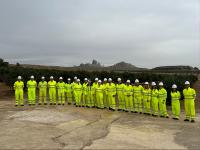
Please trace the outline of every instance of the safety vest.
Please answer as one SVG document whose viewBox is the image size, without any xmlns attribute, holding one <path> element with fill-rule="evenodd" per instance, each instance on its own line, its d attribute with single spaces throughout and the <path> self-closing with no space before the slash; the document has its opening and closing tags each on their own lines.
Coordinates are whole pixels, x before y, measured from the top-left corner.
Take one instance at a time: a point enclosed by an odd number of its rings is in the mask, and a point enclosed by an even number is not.
<svg viewBox="0 0 200 150">
<path fill-rule="evenodd" d="M 56 81 L 52 80 L 54 81 L 49 81 L 48 84 L 48 88 L 56 88 Z"/>
<path fill-rule="evenodd" d="M 61 90 L 65 89 L 65 82 L 58 82 L 56 86 L 58 90 L 59 89 Z"/>
<path fill-rule="evenodd" d="M 116 95 L 116 87 L 114 83 L 110 83 L 112 84 L 108 84 L 107 87 L 106 91 L 107 95 Z"/>
<path fill-rule="evenodd" d="M 196 91 L 193 89 L 189 87 L 188 89 L 184 89 L 183 91 L 184 99 L 195 99 L 196 97 Z"/>
<path fill-rule="evenodd" d="M 45 81 L 40 81 L 38 85 L 39 89 L 46 89 L 47 87 L 47 82 Z"/>
<path fill-rule="evenodd" d="M 122 84 L 117 84 L 116 86 L 116 90 L 118 95 L 123 94 L 123 89 L 124 91 L 125 84 L 121 83 Z"/>
<path fill-rule="evenodd" d="M 144 89 L 143 92 L 143 98 L 146 99 L 150 99 L 151 97 L 151 89 L 149 87 L 148 89 Z"/>
<path fill-rule="evenodd" d="M 82 93 L 82 85 L 80 83 L 78 84 L 79 83 L 75 84 L 73 88 L 74 92 L 78 93 Z"/>
<path fill-rule="evenodd" d="M 72 92 L 72 84 L 68 83 L 66 83 L 65 86 L 66 93 L 68 93 Z"/>
<path fill-rule="evenodd" d="M 82 89 L 83 87 L 83 92 L 85 95 L 87 91 L 87 87 L 88 83 L 83 83 Z"/>
<path fill-rule="evenodd" d="M 158 90 L 158 98 L 162 100 L 167 98 L 167 91 L 163 88 L 162 88 Z"/>
<path fill-rule="evenodd" d="M 22 81 L 17 81 L 13 84 L 15 85 L 13 86 L 15 90 L 23 90 L 24 86 L 24 82 Z"/>
<path fill-rule="evenodd" d="M 35 80 L 31 81 L 33 80 L 29 80 L 27 83 L 27 88 L 36 88 L 37 84 L 37 82 Z"/>
<path fill-rule="evenodd" d="M 158 90 L 156 89 L 152 89 L 151 96 L 153 98 L 158 98 Z"/>
<path fill-rule="evenodd" d="M 175 91 L 177 92 L 171 92 L 171 100 L 174 101 L 180 100 L 180 98 L 181 96 L 179 91 Z"/>
<path fill-rule="evenodd" d="M 138 86 L 133 86 L 133 92 L 134 96 L 142 96 L 143 91 L 143 87 L 140 85 Z"/>
<path fill-rule="evenodd" d="M 133 94 L 133 89 L 132 85 L 125 85 L 123 91 L 125 96 L 132 96 Z"/>
<path fill-rule="evenodd" d="M 101 86 L 97 86 L 95 90 L 95 93 L 98 94 L 103 94 L 104 90 L 104 89 L 103 85 L 99 85 Z"/>
</svg>

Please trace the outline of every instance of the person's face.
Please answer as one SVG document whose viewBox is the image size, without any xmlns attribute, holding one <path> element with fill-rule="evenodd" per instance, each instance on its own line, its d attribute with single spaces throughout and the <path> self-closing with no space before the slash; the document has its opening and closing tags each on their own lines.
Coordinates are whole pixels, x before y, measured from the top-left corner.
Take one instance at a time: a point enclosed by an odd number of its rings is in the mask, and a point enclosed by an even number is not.
<svg viewBox="0 0 200 150">
<path fill-rule="evenodd" d="M 144 85 L 145 89 L 148 89 L 150 87 L 148 86 L 150 85 L 146 84 Z"/>
<path fill-rule="evenodd" d="M 172 88 L 172 91 L 175 92 L 176 92 L 176 88 Z"/>
<path fill-rule="evenodd" d="M 186 89 L 190 87 L 189 83 L 188 85 L 187 83 L 185 86 Z"/>
<path fill-rule="evenodd" d="M 152 89 L 156 89 L 156 86 L 152 86 Z"/>
</svg>

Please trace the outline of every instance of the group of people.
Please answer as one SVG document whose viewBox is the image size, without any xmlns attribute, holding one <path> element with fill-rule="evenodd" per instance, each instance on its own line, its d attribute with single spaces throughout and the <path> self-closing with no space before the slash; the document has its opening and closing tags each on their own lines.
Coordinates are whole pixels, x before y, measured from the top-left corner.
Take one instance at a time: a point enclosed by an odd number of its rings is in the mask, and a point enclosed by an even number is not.
<svg viewBox="0 0 200 150">
<path fill-rule="evenodd" d="M 143 113 L 148 115 L 164 117 L 169 118 L 166 105 L 167 93 L 166 89 L 164 87 L 163 82 L 160 82 L 157 88 L 156 82 L 152 82 L 151 85 L 147 82 L 140 84 L 138 79 L 134 80 L 136 81 L 132 85 L 130 79 L 123 83 L 120 77 L 115 85 L 110 77 L 107 81 L 107 77 L 102 81 L 97 78 L 96 77 L 93 83 L 85 77 L 83 84 L 82 85 L 79 78 L 75 77 L 72 83 L 70 78 L 67 79 L 67 83 L 64 82 L 62 76 L 57 83 L 52 75 L 47 83 L 45 77 L 41 77 L 41 81 L 37 84 L 37 83 L 32 75 L 27 83 L 28 97 L 28 105 L 36 105 L 36 88 L 39 88 L 39 96 L 38 105 L 47 105 L 47 92 L 48 90 L 49 104 L 52 105 L 65 105 L 66 101 L 69 105 L 73 104 L 77 107 L 92 107 L 96 108 L 101 109 L 107 108 L 114 111 L 118 108 L 117 111 L 122 111 L 136 113 Z M 186 80 L 185 85 L 183 92 L 186 116 L 184 121 L 188 121 L 195 122 L 195 101 L 196 93 L 194 89 L 190 87 L 190 82 Z M 177 85 L 173 84 L 172 86 L 171 95 L 172 109 L 173 119 L 179 120 L 180 112 L 180 102 L 181 94 L 177 89 Z M 24 83 L 21 76 L 18 76 L 18 78 L 14 85 L 16 102 L 16 106 L 24 106 Z"/>
</svg>

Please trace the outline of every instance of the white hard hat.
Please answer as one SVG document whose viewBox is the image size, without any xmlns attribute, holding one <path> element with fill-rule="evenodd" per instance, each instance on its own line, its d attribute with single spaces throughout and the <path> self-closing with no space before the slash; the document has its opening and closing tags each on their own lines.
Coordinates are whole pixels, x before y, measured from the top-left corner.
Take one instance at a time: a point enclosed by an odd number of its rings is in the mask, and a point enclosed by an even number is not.
<svg viewBox="0 0 200 150">
<path fill-rule="evenodd" d="M 34 76 L 33 75 L 29 78 L 34 79 Z"/>
<path fill-rule="evenodd" d="M 159 86 L 163 86 L 164 85 L 162 81 L 161 83 L 160 81 Z"/>
<path fill-rule="evenodd" d="M 69 79 L 68 77 L 68 81 L 71 81 L 70 77 Z"/>
<path fill-rule="evenodd" d="M 80 82 L 80 79 L 77 79 L 77 82 Z"/>
<path fill-rule="evenodd" d="M 104 81 L 107 81 L 107 78 L 104 78 Z"/>
<path fill-rule="evenodd" d="M 137 79 L 136 78 L 135 83 L 139 83 L 139 80 Z"/>
<path fill-rule="evenodd" d="M 23 78 L 20 76 L 19 75 L 17 79 L 20 80 Z"/>
<path fill-rule="evenodd" d="M 52 76 L 50 76 L 50 79 L 54 79 L 54 77 Z"/>
<path fill-rule="evenodd" d="M 85 78 L 83 79 L 86 81 L 89 79 Z"/>
<path fill-rule="evenodd" d="M 59 77 L 59 80 L 63 80 L 63 77 Z"/>
<path fill-rule="evenodd" d="M 42 76 L 41 79 L 44 80 L 45 78 L 46 77 Z"/>
<path fill-rule="evenodd" d="M 98 78 L 95 78 L 95 81 L 98 81 Z"/>
<path fill-rule="evenodd" d="M 118 78 L 117 81 L 121 81 L 121 78 Z"/>
<path fill-rule="evenodd" d="M 108 81 L 112 81 L 111 77 L 110 79 L 109 77 Z"/>
<path fill-rule="evenodd" d="M 128 83 L 130 83 L 130 80 L 125 81 Z"/>
<path fill-rule="evenodd" d="M 143 83 L 146 85 L 149 85 L 149 83 L 147 82 Z"/>
<path fill-rule="evenodd" d="M 154 82 L 152 82 L 152 86 L 156 86 L 156 83 Z"/>
<path fill-rule="evenodd" d="M 177 87 L 176 83 L 175 85 L 174 83 L 172 86 L 173 89 L 176 89 Z"/>
<path fill-rule="evenodd" d="M 189 81 L 185 81 L 185 85 L 189 85 L 191 83 Z"/>
<path fill-rule="evenodd" d="M 75 75 L 74 80 L 77 80 L 77 77 Z"/>
<path fill-rule="evenodd" d="M 101 83 L 103 81 L 99 80 L 98 79 L 98 83 Z"/>
</svg>

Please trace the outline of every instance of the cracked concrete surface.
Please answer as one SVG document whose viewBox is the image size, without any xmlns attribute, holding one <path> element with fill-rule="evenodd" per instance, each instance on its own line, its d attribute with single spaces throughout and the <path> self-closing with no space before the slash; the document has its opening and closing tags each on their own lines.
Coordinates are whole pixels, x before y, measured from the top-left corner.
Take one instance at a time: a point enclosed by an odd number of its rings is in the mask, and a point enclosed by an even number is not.
<svg viewBox="0 0 200 150">
<path fill-rule="evenodd" d="M 200 114 L 198 113 L 196 123 L 193 124 L 183 121 L 184 115 L 182 112 L 180 121 L 175 121 L 171 119 L 157 118 L 145 115 L 120 112 L 114 112 L 107 110 L 101 110 L 89 108 L 77 108 L 73 106 L 34 106 L 14 107 L 12 101 L 5 100 L 1 100 L 0 103 L 0 149 L 200 149 L 200 122 L 199 118 Z"/>
</svg>

